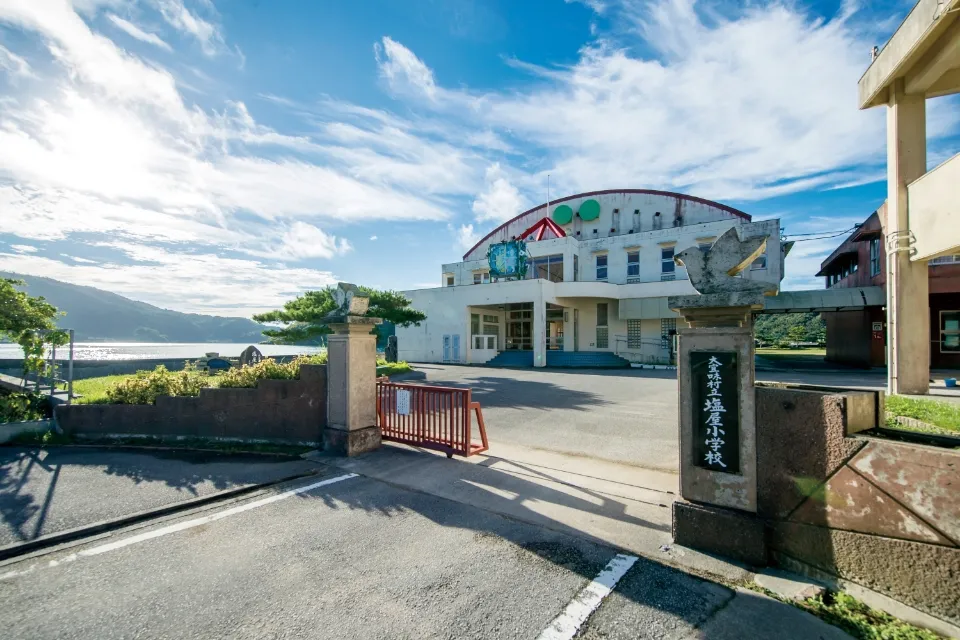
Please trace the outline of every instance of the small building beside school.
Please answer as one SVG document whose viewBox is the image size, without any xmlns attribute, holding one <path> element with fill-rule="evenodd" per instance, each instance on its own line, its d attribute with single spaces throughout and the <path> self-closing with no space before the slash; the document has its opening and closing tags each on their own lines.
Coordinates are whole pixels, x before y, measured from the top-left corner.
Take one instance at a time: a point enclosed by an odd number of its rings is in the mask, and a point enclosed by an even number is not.
<svg viewBox="0 0 960 640">
<path fill-rule="evenodd" d="M 413 362 L 484 363 L 505 366 L 612 366 L 633 363 L 672 364 L 677 315 L 667 307 L 667 296 L 695 294 L 684 268 L 674 263 L 674 254 L 691 247 L 707 248 L 728 228 L 737 227 L 742 237 L 769 236 L 765 252 L 741 276 L 779 284 L 783 277 L 784 256 L 778 219 L 753 222 L 748 214 L 727 205 L 678 193 L 641 189 L 624 189 L 580 193 L 536 206 L 492 230 L 457 262 L 440 266 L 440 287 L 404 292 L 414 308 L 424 311 L 428 319 L 417 327 L 397 327 L 399 358 Z M 529 258 L 524 278 L 499 278 L 491 271 L 488 250 L 499 243 L 524 240 Z"/>
<path fill-rule="evenodd" d="M 824 277 L 827 289 L 856 288 L 874 286 L 885 287 L 887 282 L 886 223 L 887 208 L 885 203 L 871 215 L 822 262 L 818 276 Z M 850 366 L 867 367 L 884 366 L 886 362 L 887 334 L 887 314 L 884 304 L 853 310 L 822 312 L 827 331 L 826 360 Z M 960 254 L 931 259 L 928 264 L 930 319 L 930 368 L 960 368 Z"/>
</svg>

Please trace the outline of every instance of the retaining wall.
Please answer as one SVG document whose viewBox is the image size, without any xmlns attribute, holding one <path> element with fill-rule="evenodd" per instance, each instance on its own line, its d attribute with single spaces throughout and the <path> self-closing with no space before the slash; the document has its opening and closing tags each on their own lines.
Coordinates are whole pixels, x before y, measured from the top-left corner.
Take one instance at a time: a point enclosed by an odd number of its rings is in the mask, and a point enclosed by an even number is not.
<svg viewBox="0 0 960 640">
<path fill-rule="evenodd" d="M 756 388 L 758 438 L 758 513 L 766 522 L 768 550 L 771 562 L 793 569 L 809 567 L 865 586 L 956 624 L 960 623 L 960 451 L 854 435 L 859 428 L 855 407 L 859 393 Z M 884 416 L 880 402 L 878 416 Z"/>
<path fill-rule="evenodd" d="M 55 414 L 58 425 L 67 435 L 86 436 L 128 435 L 133 436 L 163 436 L 209 438 L 241 438 L 283 443 L 318 444 L 322 442 L 322 432 L 326 425 L 327 375 L 325 365 L 302 365 L 298 380 L 261 380 L 256 389 L 203 389 L 197 397 L 159 397 L 155 405 L 73 405 L 56 407 Z"/>
</svg>

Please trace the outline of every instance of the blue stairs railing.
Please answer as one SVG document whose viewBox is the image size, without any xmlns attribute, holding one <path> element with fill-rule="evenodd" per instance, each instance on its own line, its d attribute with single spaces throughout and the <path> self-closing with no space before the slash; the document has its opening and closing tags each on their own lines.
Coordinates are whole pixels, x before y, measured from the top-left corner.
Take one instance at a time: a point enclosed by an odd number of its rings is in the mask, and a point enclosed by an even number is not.
<svg viewBox="0 0 960 640">
<path fill-rule="evenodd" d="M 611 352 L 581 352 L 547 351 L 547 367 L 589 368 L 626 368 L 630 366 L 629 361 Z M 485 364 L 492 367 L 521 368 L 533 367 L 533 351 L 503 351 Z"/>
</svg>

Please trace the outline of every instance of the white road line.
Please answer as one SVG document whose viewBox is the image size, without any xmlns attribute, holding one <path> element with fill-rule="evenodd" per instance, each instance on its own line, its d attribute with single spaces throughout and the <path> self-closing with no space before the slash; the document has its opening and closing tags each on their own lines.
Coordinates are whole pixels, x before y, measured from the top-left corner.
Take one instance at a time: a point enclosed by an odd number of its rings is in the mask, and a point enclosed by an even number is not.
<svg viewBox="0 0 960 640">
<path fill-rule="evenodd" d="M 31 573 L 39 567 L 52 567 L 77 560 L 83 557 L 94 556 L 159 537 L 200 526 L 282 500 L 292 497 L 317 488 L 357 477 L 359 474 L 351 473 L 320 481 L 228 509 L 206 516 L 160 528 L 80 551 L 58 560 L 52 560 L 45 564 L 36 564 L 22 570 L 16 570 L 0 575 L 0 581 Z"/>
<path fill-rule="evenodd" d="M 560 615 L 556 617 L 546 629 L 538 636 L 538 640 L 572 640 L 582 625 L 613 589 L 622 577 L 637 561 L 639 557 L 622 554 L 617 554 L 588 586 L 579 592 Z"/>
</svg>

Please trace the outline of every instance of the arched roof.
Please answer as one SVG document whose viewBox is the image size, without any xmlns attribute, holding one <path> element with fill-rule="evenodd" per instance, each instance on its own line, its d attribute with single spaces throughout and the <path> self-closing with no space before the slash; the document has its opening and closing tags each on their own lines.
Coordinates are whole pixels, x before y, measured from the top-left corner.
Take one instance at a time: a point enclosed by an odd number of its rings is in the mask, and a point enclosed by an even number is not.
<svg viewBox="0 0 960 640">
<path fill-rule="evenodd" d="M 520 218 L 548 205 L 552 206 L 567 201 L 586 197 L 613 194 L 643 194 L 665 196 L 700 203 L 722 210 L 749 221 L 752 217 L 744 212 L 724 204 L 689 195 L 674 192 L 646 189 L 608 189 L 574 194 L 539 204 L 501 224 L 482 238 L 464 254 L 464 260 L 467 260 L 469 255 L 485 242 L 512 223 Z"/>
</svg>

